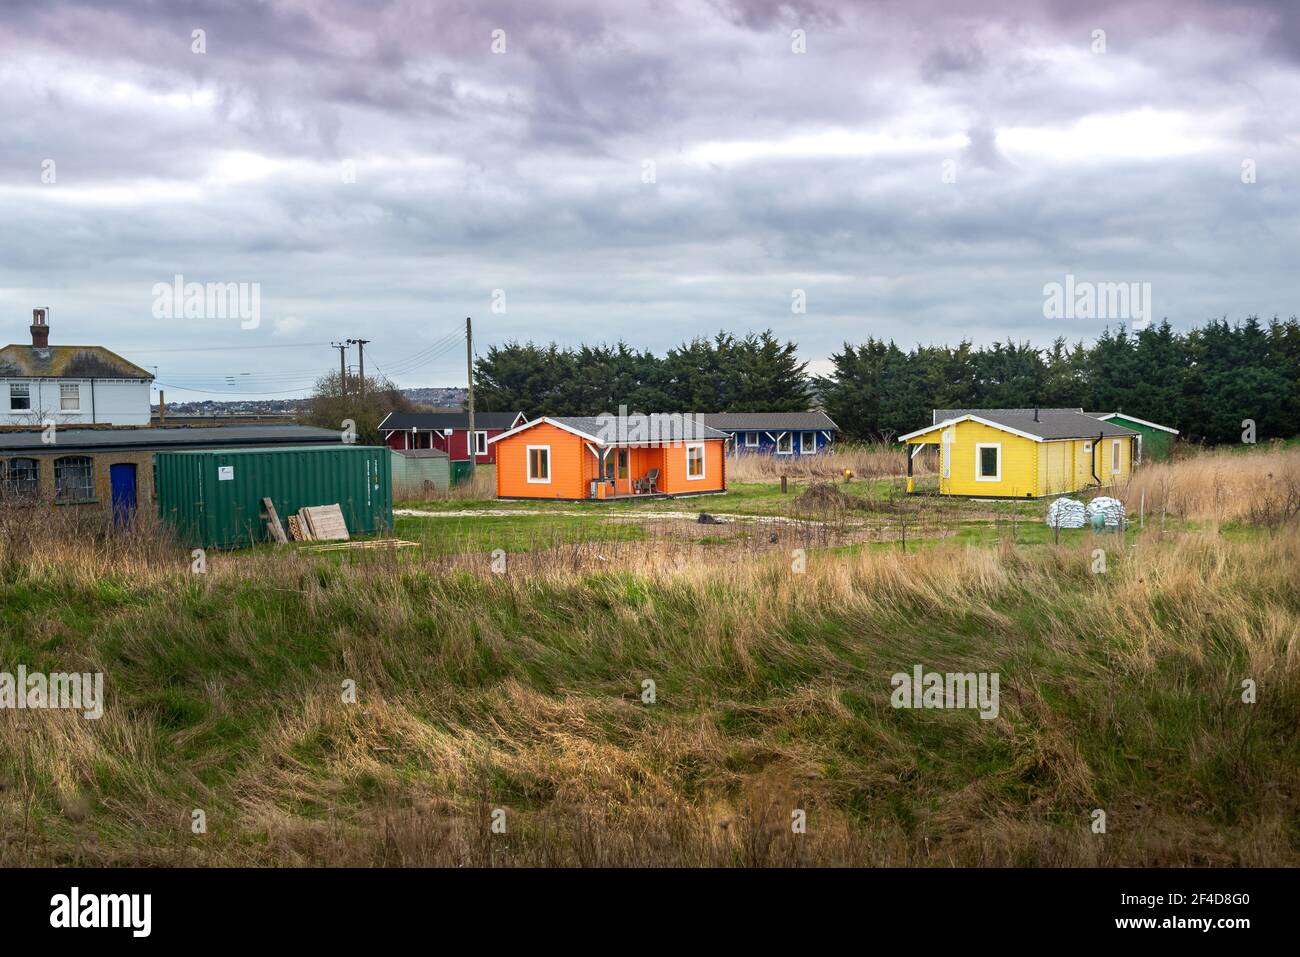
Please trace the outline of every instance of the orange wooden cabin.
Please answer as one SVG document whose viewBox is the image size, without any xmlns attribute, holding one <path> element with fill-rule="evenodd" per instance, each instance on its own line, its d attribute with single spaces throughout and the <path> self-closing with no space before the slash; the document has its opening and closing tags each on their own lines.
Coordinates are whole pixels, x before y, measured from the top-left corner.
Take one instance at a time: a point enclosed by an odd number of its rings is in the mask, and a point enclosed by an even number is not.
<svg viewBox="0 0 1300 957">
<path fill-rule="evenodd" d="M 691 416 L 628 416 L 621 427 L 615 417 L 541 417 L 488 440 L 495 445 L 497 497 L 501 498 L 571 500 L 608 499 L 717 493 L 726 491 L 725 433 L 709 428 Z"/>
</svg>

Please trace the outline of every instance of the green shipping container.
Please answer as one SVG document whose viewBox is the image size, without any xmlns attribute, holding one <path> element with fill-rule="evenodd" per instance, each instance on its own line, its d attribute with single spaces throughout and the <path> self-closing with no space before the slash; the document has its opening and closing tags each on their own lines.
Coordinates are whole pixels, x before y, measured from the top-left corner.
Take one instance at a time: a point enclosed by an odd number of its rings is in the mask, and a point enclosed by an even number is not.
<svg viewBox="0 0 1300 957">
<path fill-rule="evenodd" d="M 384 446 L 339 445 L 158 452 L 155 456 L 155 486 L 159 513 L 191 547 L 238 547 L 269 540 L 261 500 L 270 497 L 288 535 L 288 517 L 306 506 L 339 504 L 351 535 L 390 531 L 393 525 L 390 450 Z"/>
</svg>

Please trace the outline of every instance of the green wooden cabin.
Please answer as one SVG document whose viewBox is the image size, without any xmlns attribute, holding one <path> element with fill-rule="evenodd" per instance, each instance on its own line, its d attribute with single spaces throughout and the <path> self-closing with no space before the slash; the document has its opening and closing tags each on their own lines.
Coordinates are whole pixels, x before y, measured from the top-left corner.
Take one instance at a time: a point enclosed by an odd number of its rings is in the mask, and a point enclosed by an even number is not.
<svg viewBox="0 0 1300 957">
<path fill-rule="evenodd" d="M 1179 434 L 1178 430 L 1121 412 L 1110 413 L 1088 413 L 1094 417 L 1135 431 L 1139 436 L 1136 462 L 1165 460 L 1169 457 L 1174 440 Z"/>
</svg>

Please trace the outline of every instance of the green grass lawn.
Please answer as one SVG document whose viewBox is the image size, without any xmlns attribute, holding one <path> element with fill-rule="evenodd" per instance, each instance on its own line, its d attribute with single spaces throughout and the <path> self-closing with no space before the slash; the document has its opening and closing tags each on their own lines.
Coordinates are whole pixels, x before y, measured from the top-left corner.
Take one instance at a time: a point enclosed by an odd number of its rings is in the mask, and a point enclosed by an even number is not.
<svg viewBox="0 0 1300 957">
<path fill-rule="evenodd" d="M 396 516 L 394 535 L 400 539 L 417 542 L 424 546 L 424 555 L 437 556 L 467 553 L 484 553 L 499 549 L 509 552 L 534 551 L 581 542 L 608 541 L 633 541 L 646 538 L 642 525 L 634 523 L 610 523 L 606 516 L 597 513 L 590 516 L 540 515 L 447 517 L 427 519 Z"/>
<path fill-rule="evenodd" d="M 640 524 L 623 520 L 635 514 L 652 523 L 657 513 L 701 512 L 757 518 L 785 517 L 854 527 L 862 530 L 879 529 L 896 538 L 902 518 L 894 510 L 904 509 L 909 545 L 996 546 L 1005 536 L 1027 545 L 1052 541 L 1051 531 L 1043 523 L 1046 501 L 976 500 L 929 495 L 901 496 L 899 482 L 886 479 L 834 484 L 838 491 L 871 504 L 834 513 L 802 509 L 796 502 L 807 486 L 791 483 L 783 494 L 778 482 L 733 484 L 726 494 L 672 499 L 638 499 L 601 502 L 504 501 L 495 499 L 404 502 L 397 507 L 432 513 L 434 517 L 396 516 L 396 536 L 421 543 L 427 556 L 490 552 L 498 547 L 512 554 L 583 542 L 645 540 L 648 534 Z M 744 537 L 712 536 L 702 524 L 699 535 L 683 535 L 683 539 L 714 545 L 720 557 L 735 549 L 747 552 Z M 837 551 L 899 547 L 897 541 L 840 546 Z M 1083 533 L 1062 534 L 1062 543 L 1073 541 Z M 958 534 L 937 535 L 936 529 L 948 531 L 956 525 Z M 401 556 L 408 560 L 420 557 L 413 549 Z M 523 514 L 486 515 L 487 511 Z"/>
<path fill-rule="evenodd" d="M 644 512 L 664 511 L 669 512 L 693 511 L 756 516 L 804 516 L 795 502 L 809 484 L 790 482 L 784 494 L 778 482 L 766 483 L 734 483 L 723 494 L 672 498 L 623 499 L 600 502 L 557 502 L 544 500 L 446 499 L 427 501 L 409 500 L 396 503 L 395 508 L 437 512 L 500 510 L 590 511 L 594 515 L 608 515 L 631 511 Z M 968 500 L 936 496 L 903 496 L 899 494 L 900 483 L 889 479 L 836 482 L 833 487 L 846 494 L 875 502 L 904 501 L 916 508 L 957 515 L 971 509 L 1013 515 L 1042 515 L 1046 507 L 1046 501 L 992 500 Z"/>
</svg>

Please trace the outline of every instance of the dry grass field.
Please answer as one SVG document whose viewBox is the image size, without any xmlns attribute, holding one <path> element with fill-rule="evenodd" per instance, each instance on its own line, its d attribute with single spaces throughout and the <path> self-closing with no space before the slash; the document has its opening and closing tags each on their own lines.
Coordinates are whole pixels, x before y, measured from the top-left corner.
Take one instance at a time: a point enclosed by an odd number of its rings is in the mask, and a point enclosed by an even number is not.
<svg viewBox="0 0 1300 957">
<path fill-rule="evenodd" d="M 1124 501 L 1145 492 L 1145 527 L 1107 535 L 1070 531 L 1057 544 L 1042 526 L 1043 503 L 978 504 L 896 499 L 889 471 L 838 507 L 809 512 L 760 483 L 707 503 L 750 515 L 719 527 L 592 506 L 583 514 L 490 514 L 479 500 L 483 516 L 404 517 L 398 532 L 423 548 L 324 556 L 289 546 L 210 555 L 204 575 L 144 517 L 129 534 L 65 513 L 0 509 L 0 670 L 103 672 L 108 703 L 98 721 L 65 711 L 0 711 L 0 865 L 926 865 L 1300 865 L 1300 523 L 1287 495 L 1300 475 L 1300 449 L 1207 454 L 1139 472 Z M 918 665 L 939 672 L 997 672 L 1002 701 L 993 721 L 971 711 L 892 708 L 890 676 Z M 828 533 L 851 520 L 892 528 L 903 508 L 911 538 Z M 854 465 L 861 477 L 888 466 L 868 452 Z M 1106 833 L 1091 830 L 1095 810 L 1106 812 Z M 1241 700 L 1247 678 L 1258 688 L 1254 704 Z"/>
<path fill-rule="evenodd" d="M 878 479 L 906 474 L 908 449 L 901 445 L 840 442 L 831 447 L 830 451 L 813 456 L 793 457 L 745 453 L 728 459 L 727 466 L 729 481 L 738 483 L 771 482 L 784 475 L 794 478 L 833 480 L 842 476 L 846 468 L 862 479 Z M 916 475 L 933 473 L 933 455 L 922 454 L 917 457 L 913 467 Z"/>
</svg>

